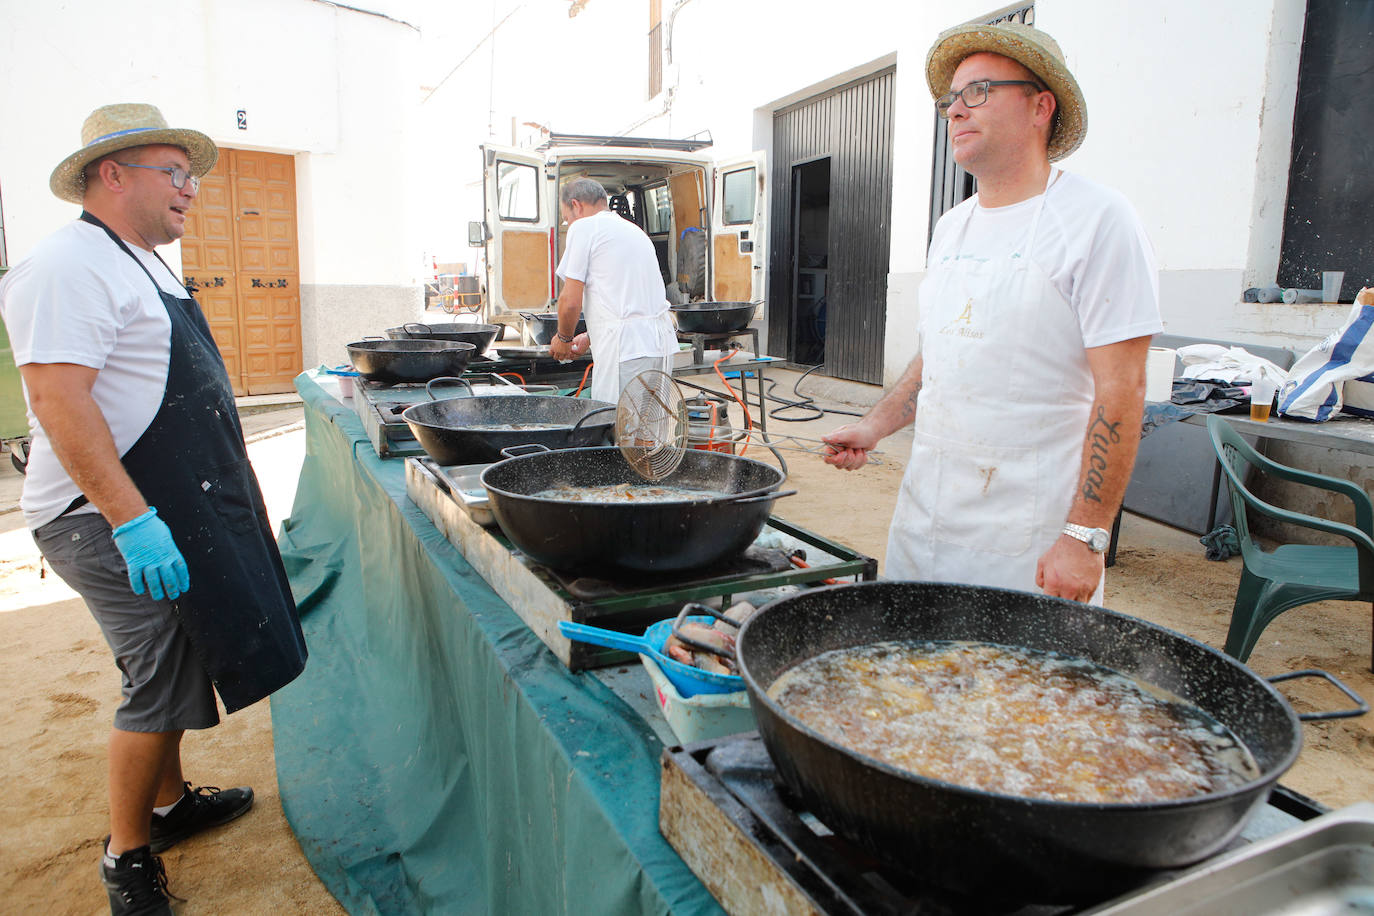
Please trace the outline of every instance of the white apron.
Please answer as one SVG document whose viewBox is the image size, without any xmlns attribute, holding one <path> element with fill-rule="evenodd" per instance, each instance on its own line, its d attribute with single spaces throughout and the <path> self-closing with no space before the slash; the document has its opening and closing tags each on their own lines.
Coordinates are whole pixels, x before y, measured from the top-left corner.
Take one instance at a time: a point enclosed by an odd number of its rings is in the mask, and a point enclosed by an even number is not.
<svg viewBox="0 0 1374 916">
<path fill-rule="evenodd" d="M 669 357 L 677 348 L 677 342 L 666 300 L 660 313 L 649 316 L 617 317 L 607 310 L 588 308 L 586 316 L 594 364 L 588 395 L 593 399 L 616 404 L 624 385 L 634 373 L 622 380 L 621 364 L 626 361 L 621 357 L 623 335 L 629 326 L 638 324 L 647 328 L 637 328 L 641 333 L 646 330 L 653 335 L 660 354 L 660 362 L 653 367 L 670 371 Z"/>
<path fill-rule="evenodd" d="M 932 268 L 920 288 L 922 375 L 911 460 L 906 470 L 890 532 L 885 573 L 889 578 L 966 583 L 1034 591 L 1038 560 L 1060 535 L 1078 485 L 1082 450 L 1094 389 L 1078 318 L 1045 272 L 1029 258 L 1044 206 L 1041 195 L 1027 237 L 1017 252 L 984 260 L 960 256 L 973 207 L 957 230 L 956 258 Z M 1102 582 L 1092 602 L 1101 602 Z"/>
</svg>

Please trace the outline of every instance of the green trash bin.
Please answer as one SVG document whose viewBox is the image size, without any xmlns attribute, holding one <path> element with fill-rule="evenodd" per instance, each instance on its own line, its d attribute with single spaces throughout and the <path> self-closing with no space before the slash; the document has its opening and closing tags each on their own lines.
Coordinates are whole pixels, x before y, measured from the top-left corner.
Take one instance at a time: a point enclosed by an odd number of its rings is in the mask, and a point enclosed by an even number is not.
<svg viewBox="0 0 1374 916">
<path fill-rule="evenodd" d="M 27 457 L 27 443 L 28 429 L 26 409 L 22 391 L 21 378 L 14 361 L 7 330 L 0 321 L 0 440 L 22 457 L 14 461 L 16 467 L 22 466 Z M 1 277 L 7 268 L 0 268 Z"/>
</svg>

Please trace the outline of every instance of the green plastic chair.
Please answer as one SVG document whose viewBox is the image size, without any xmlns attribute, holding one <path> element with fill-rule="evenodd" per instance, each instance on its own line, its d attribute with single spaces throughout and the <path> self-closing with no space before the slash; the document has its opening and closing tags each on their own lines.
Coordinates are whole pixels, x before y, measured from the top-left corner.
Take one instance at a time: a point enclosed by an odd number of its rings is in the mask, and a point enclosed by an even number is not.
<svg viewBox="0 0 1374 916">
<path fill-rule="evenodd" d="M 1286 610 L 1312 603 L 1332 599 L 1374 601 L 1374 505 L 1362 488 L 1350 482 L 1281 465 L 1256 452 L 1224 419 L 1210 414 L 1207 426 L 1230 492 L 1236 529 L 1243 559 L 1243 568 L 1224 651 L 1242 662 L 1248 659 L 1265 627 Z M 1355 508 L 1355 526 L 1280 509 L 1256 497 L 1245 485 L 1246 469 L 1349 496 Z M 1347 538 L 1354 546 L 1281 545 L 1271 552 L 1263 550 L 1250 534 L 1246 509 L 1278 520 Z M 1374 643 L 1372 639 L 1371 667 L 1374 671 Z"/>
</svg>

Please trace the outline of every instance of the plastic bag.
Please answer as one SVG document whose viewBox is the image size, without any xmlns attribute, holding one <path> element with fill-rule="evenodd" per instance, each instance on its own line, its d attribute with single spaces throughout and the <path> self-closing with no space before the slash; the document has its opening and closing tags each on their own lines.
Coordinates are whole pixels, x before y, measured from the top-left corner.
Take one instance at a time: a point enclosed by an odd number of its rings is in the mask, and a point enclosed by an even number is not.
<svg viewBox="0 0 1374 916">
<path fill-rule="evenodd" d="M 1343 408 L 1345 382 L 1374 374 L 1374 309 L 1374 305 L 1360 304 L 1357 300 L 1342 328 L 1326 337 L 1323 341 L 1298 360 L 1289 373 L 1289 381 L 1280 388 L 1278 412 L 1281 416 L 1316 421 L 1328 420 Z"/>
</svg>

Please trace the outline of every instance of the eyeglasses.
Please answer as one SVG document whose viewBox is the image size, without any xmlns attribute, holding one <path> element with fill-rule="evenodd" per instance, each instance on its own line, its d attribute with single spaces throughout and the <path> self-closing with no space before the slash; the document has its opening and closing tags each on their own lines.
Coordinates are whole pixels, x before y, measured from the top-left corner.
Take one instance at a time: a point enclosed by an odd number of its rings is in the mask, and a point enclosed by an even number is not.
<svg viewBox="0 0 1374 916">
<path fill-rule="evenodd" d="M 180 190 L 185 188 L 188 179 L 193 191 L 198 191 L 201 180 L 180 167 L 160 167 L 120 162 L 120 166 L 148 169 L 163 172 L 169 175 L 174 188 Z"/>
<path fill-rule="evenodd" d="M 1039 91 L 1046 91 L 1039 83 L 1028 80 L 978 80 L 968 84 L 958 91 L 949 92 L 935 101 L 937 113 L 941 118 L 948 118 L 950 109 L 957 99 L 962 98 L 966 106 L 970 108 L 982 106 L 987 100 L 989 91 L 992 87 L 1012 85 L 1026 85 L 1035 87 Z"/>
</svg>

